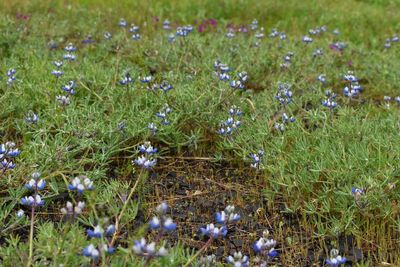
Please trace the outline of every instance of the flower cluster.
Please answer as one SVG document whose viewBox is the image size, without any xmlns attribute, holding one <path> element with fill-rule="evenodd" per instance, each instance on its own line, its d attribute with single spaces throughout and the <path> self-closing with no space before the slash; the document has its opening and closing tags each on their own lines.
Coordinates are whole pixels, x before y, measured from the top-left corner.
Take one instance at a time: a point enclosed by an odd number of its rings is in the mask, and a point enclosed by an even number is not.
<svg viewBox="0 0 400 267">
<path fill-rule="evenodd" d="M 218 130 L 217 133 L 224 136 L 231 135 L 241 124 L 240 120 L 237 118 L 239 117 L 243 114 L 236 106 L 232 106 L 229 111 L 230 116 L 229 117 L 227 120 L 221 122 Z"/>
<path fill-rule="evenodd" d="M 151 143 L 146 141 L 143 145 L 139 146 L 139 152 L 143 154 L 136 159 L 137 160 L 132 161 L 132 164 L 135 164 L 144 169 L 149 169 L 153 168 L 156 164 L 157 160 L 154 157 L 154 155 L 157 151 L 157 149 L 152 147 Z"/>
<path fill-rule="evenodd" d="M 93 181 L 88 178 L 87 176 L 82 175 L 77 177 L 76 177 L 72 180 L 71 184 L 68 185 L 68 189 L 72 191 L 76 191 L 80 194 L 81 194 L 86 190 L 93 190 Z"/>
<path fill-rule="evenodd" d="M 168 121 L 168 116 L 172 111 L 172 109 L 167 105 L 169 104 L 165 104 L 163 108 L 163 109 L 156 113 L 156 116 L 161 119 L 161 124 L 165 125 L 169 125 L 170 123 L 169 119 Z"/>
<path fill-rule="evenodd" d="M 240 216 L 238 213 L 235 213 L 235 207 L 232 205 L 228 205 L 225 209 L 224 211 L 218 212 L 215 214 L 215 218 L 216 222 L 222 224 L 235 223 L 239 221 L 241 217 Z"/>
<path fill-rule="evenodd" d="M 335 249 L 332 249 L 330 253 L 330 258 L 326 260 L 326 264 L 333 267 L 337 267 L 341 265 L 346 263 L 347 259 L 339 255 L 339 251 Z"/>
<path fill-rule="evenodd" d="M 27 189 L 34 192 L 32 196 L 26 196 L 21 199 L 21 204 L 23 205 L 30 206 L 34 208 L 35 207 L 44 205 L 44 199 L 43 201 L 38 193 L 38 192 L 44 189 L 46 182 L 42 179 L 40 179 L 40 173 L 36 172 L 32 173 L 31 178 L 27 184 L 25 186 Z"/>
<path fill-rule="evenodd" d="M 275 257 L 279 254 L 275 247 L 277 243 L 274 239 L 270 239 L 268 238 L 269 234 L 268 230 L 263 232 L 263 237 L 262 237 L 254 243 L 253 247 L 254 251 L 258 256 L 256 259 L 256 262 L 260 263 L 260 266 L 268 266 L 268 261 Z"/>
<path fill-rule="evenodd" d="M 152 230 L 157 230 L 159 231 L 155 241 L 148 243 L 144 237 L 139 240 L 135 240 L 133 248 L 134 253 L 144 258 L 148 261 L 156 257 L 163 257 L 168 255 L 168 251 L 165 247 L 165 242 L 161 244 L 160 240 L 164 233 L 172 231 L 176 229 L 176 225 L 171 218 L 166 215 L 168 209 L 168 205 L 164 202 L 156 206 L 156 215 L 151 220 L 148 227 Z"/>
<path fill-rule="evenodd" d="M 327 28 L 324 24 L 323 26 L 317 27 L 314 29 L 310 29 L 309 32 L 310 35 L 319 35 L 327 31 Z"/>
<path fill-rule="evenodd" d="M 329 108 L 331 110 L 335 109 L 337 106 L 336 97 L 337 95 L 329 90 L 328 89 L 325 93 L 326 99 L 323 100 L 322 103 L 323 106 Z"/>
<path fill-rule="evenodd" d="M 119 82 L 120 85 L 125 86 L 128 88 L 129 88 L 129 85 L 134 82 L 134 80 L 131 76 L 129 72 L 126 72 L 125 74 Z"/>
<path fill-rule="evenodd" d="M 276 28 L 272 28 L 272 29 L 269 35 L 270 38 L 274 38 L 279 37 L 280 40 L 286 40 L 287 38 L 286 34 L 283 32 L 278 31 L 278 29 Z"/>
<path fill-rule="evenodd" d="M 60 209 L 61 213 L 69 218 L 74 218 L 80 215 L 85 207 L 85 202 L 81 201 L 78 202 L 75 206 L 69 201 L 67 201 L 66 206 L 66 207 Z"/>
<path fill-rule="evenodd" d="M 40 117 L 36 114 L 31 110 L 30 110 L 25 118 L 25 120 L 27 123 L 34 124 L 38 122 L 39 118 Z"/>
<path fill-rule="evenodd" d="M 78 49 L 71 43 L 70 43 L 63 49 L 66 51 L 66 55 L 65 53 L 63 57 L 64 59 L 65 60 L 70 61 L 74 61 L 76 59 L 76 55 L 73 53 Z"/>
<path fill-rule="evenodd" d="M 225 81 L 229 81 L 230 79 L 230 74 L 229 76 L 230 68 L 226 65 L 228 64 L 223 63 L 219 60 L 215 60 L 213 67 L 214 65 L 215 75 L 220 79 L 218 80 Z"/>
<path fill-rule="evenodd" d="M 96 238 L 109 237 L 113 235 L 115 231 L 115 226 L 114 224 L 110 224 L 105 230 L 101 225 L 97 225 L 92 229 L 87 229 L 87 235 L 92 238 Z"/>
<path fill-rule="evenodd" d="M 140 40 L 141 37 L 139 33 L 140 27 L 134 24 L 131 24 L 131 28 L 130 26 L 129 31 L 132 35 L 131 38 L 133 40 Z"/>
<path fill-rule="evenodd" d="M 189 25 L 185 25 L 187 26 L 177 27 L 176 30 L 176 36 L 181 37 L 187 37 L 193 30 L 193 26 Z"/>
<path fill-rule="evenodd" d="M 7 85 L 11 86 L 16 80 L 16 70 L 12 68 L 10 69 L 8 69 L 6 73 L 7 79 Z"/>
<path fill-rule="evenodd" d="M 245 84 L 247 81 L 248 77 L 247 72 L 239 72 L 237 75 L 238 79 L 237 80 L 233 80 L 230 82 L 230 86 L 235 89 L 245 89 Z"/>
<path fill-rule="evenodd" d="M 283 63 L 280 64 L 280 67 L 286 69 L 284 68 L 288 68 L 292 62 L 292 57 L 293 59 L 294 53 L 290 51 L 284 55 L 283 58 Z"/>
<path fill-rule="evenodd" d="M 285 107 L 292 102 L 293 93 L 292 93 L 290 84 L 284 83 L 279 83 L 278 86 L 278 91 L 275 97 L 280 103 L 282 105 Z"/>
<path fill-rule="evenodd" d="M 249 155 L 252 161 L 250 166 L 253 168 L 254 168 L 258 169 L 260 165 L 260 163 L 264 155 L 264 150 L 260 149 L 257 153 L 250 153 L 250 155 Z"/>
<path fill-rule="evenodd" d="M 176 229 L 176 225 L 170 217 L 166 216 L 166 213 L 168 209 L 168 205 L 164 202 L 159 205 L 158 205 L 156 209 L 156 214 L 158 215 L 154 215 L 149 224 L 150 228 L 150 229 L 155 230 L 165 231 L 167 232 L 172 231 Z"/>
<path fill-rule="evenodd" d="M 289 119 L 289 116 L 285 113 L 283 113 L 282 116 L 282 121 L 281 123 L 277 122 L 275 122 L 274 127 L 276 129 L 280 131 L 280 132 L 284 132 L 285 130 L 285 125 L 289 123 L 289 122 L 291 123 L 295 122 L 295 119 L 292 115 Z"/>
<path fill-rule="evenodd" d="M 355 76 L 354 76 L 353 72 L 349 71 L 348 72 L 345 76 L 344 74 L 344 79 L 348 84 L 343 90 L 344 96 L 347 97 L 352 98 L 358 96 L 359 94 L 363 89 L 363 88 L 358 82 L 358 78 Z"/>
<path fill-rule="evenodd" d="M 201 233 L 205 236 L 207 236 L 213 239 L 217 239 L 220 237 L 225 237 L 227 233 L 227 227 L 224 225 L 220 227 L 216 227 L 212 222 L 211 224 L 207 224 L 205 227 L 201 227 L 200 229 Z"/>
<path fill-rule="evenodd" d="M 321 74 L 317 76 L 317 81 L 321 82 L 323 84 L 327 83 L 327 79 L 325 74 Z"/>
<path fill-rule="evenodd" d="M 226 258 L 227 263 L 230 264 L 235 267 L 246 267 L 250 266 L 249 259 L 249 257 L 245 255 L 241 255 L 243 254 L 240 252 L 235 252 L 233 256 L 231 255 Z"/>
<path fill-rule="evenodd" d="M 387 49 L 391 48 L 392 44 L 392 43 L 396 43 L 399 42 L 400 39 L 398 35 L 396 34 L 394 34 L 391 38 L 387 38 L 385 41 L 384 48 Z"/>
<path fill-rule="evenodd" d="M 7 142 L 3 144 L 0 144 L 0 171 L 4 174 L 7 170 L 12 169 L 14 169 L 16 165 L 13 161 L 20 153 L 19 149 L 16 146 L 14 142 Z"/>
</svg>

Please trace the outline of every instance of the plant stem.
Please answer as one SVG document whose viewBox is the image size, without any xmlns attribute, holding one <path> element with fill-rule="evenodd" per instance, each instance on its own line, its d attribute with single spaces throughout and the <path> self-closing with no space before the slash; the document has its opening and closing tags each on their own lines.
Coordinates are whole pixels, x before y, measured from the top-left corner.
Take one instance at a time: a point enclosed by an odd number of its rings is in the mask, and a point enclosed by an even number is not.
<svg viewBox="0 0 400 267">
<path fill-rule="evenodd" d="M 136 181 L 129 194 L 126 200 L 125 201 L 121 211 L 116 219 L 115 226 L 115 230 L 114 234 L 110 243 L 110 246 L 114 246 L 113 245 L 118 235 L 120 229 L 119 228 L 119 224 L 122 217 L 127 207 L 127 205 L 129 201 L 132 197 L 138 185 L 142 175 L 143 171 L 143 169 L 141 169 L 141 170 Z"/>
<path fill-rule="evenodd" d="M 31 220 L 30 227 L 29 244 L 29 254 L 28 261 L 26 266 L 28 267 L 32 266 L 31 265 L 33 254 L 33 241 L 34 223 L 35 207 L 36 206 L 32 205 L 31 210 Z"/>
</svg>

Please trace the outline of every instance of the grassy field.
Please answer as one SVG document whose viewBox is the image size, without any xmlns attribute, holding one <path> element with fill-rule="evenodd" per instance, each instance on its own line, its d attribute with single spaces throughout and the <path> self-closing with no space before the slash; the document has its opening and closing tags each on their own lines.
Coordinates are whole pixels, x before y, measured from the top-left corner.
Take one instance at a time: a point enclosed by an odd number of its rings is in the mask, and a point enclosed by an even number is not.
<svg viewBox="0 0 400 267">
<path fill-rule="evenodd" d="M 134 1 L 100 0 L 46 1 L 1 1 L 0 6 L 0 248 L 0 266 L 340 266 L 400 266 L 400 190 L 399 179 L 400 137 L 400 88 L 400 43 L 396 34 L 400 32 L 400 2 L 379 0 L 297 1 L 210 1 Z M 218 227 L 220 237 L 200 229 L 211 223 Z M 236 211 L 224 210 L 232 217 L 214 216 L 232 204 Z M 249 257 L 226 258 L 238 251 Z M 139 244 L 142 237 L 156 247 Z M 128 25 L 120 26 L 122 17 Z M 158 150 L 152 152 L 147 142 Z"/>
</svg>

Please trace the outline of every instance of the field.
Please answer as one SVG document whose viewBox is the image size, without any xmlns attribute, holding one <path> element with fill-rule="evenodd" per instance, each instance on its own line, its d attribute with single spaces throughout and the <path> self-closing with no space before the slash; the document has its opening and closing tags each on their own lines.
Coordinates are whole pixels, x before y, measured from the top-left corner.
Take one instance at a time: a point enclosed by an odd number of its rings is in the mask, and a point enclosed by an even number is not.
<svg viewBox="0 0 400 267">
<path fill-rule="evenodd" d="M 252 0 L 216 1 L 130 1 L 126 0 L 10 1 L 0 2 L 0 266 L 368 266 L 400 266 L 400 137 L 400 36 L 400 2 L 379 0 L 261 1 Z"/>
</svg>

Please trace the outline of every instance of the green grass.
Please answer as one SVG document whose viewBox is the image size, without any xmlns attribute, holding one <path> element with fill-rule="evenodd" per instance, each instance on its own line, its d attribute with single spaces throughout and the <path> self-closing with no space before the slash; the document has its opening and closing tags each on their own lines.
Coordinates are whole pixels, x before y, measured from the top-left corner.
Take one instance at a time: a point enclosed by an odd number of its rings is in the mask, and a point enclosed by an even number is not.
<svg viewBox="0 0 400 267">
<path fill-rule="evenodd" d="M 225 204 L 234 204 L 244 211 L 250 202 L 258 206 L 261 212 L 241 215 L 259 222 L 259 227 L 244 238 L 246 244 L 256 240 L 265 227 L 277 241 L 281 254 L 277 261 L 286 266 L 321 264 L 319 257 L 328 258 L 330 247 L 342 247 L 342 237 L 353 237 L 352 247 L 362 251 L 363 258 L 353 261 L 354 266 L 376 266 L 381 263 L 400 264 L 399 235 L 399 160 L 400 150 L 398 106 L 393 102 L 388 110 L 383 104 L 383 95 L 399 96 L 400 50 L 396 42 L 388 51 L 383 48 L 384 42 L 399 30 L 398 1 L 214 1 L 124 1 L 83 1 L 7 1 L 0 4 L 0 144 L 12 140 L 22 152 L 17 161 L 17 167 L 0 177 L 0 248 L 0 266 L 20 266 L 28 263 L 29 211 L 25 208 L 27 217 L 16 222 L 15 212 L 22 207 L 18 201 L 29 193 L 23 187 L 32 171 L 40 171 L 47 183 L 44 193 L 45 205 L 36 215 L 33 244 L 33 266 L 78 266 L 91 265 L 89 260 L 77 254 L 92 241 L 85 236 L 85 230 L 104 217 L 114 222 L 123 207 L 122 198 L 128 194 L 136 180 L 138 169 L 130 163 L 137 157 L 137 145 L 149 139 L 160 151 L 157 178 L 144 176 L 122 219 L 123 226 L 116 253 L 99 262 L 106 266 L 137 266 L 140 260 L 131 250 L 132 242 L 144 233 L 143 223 L 149 220 L 157 203 L 168 199 L 173 212 L 178 193 L 165 196 L 157 193 L 159 184 L 165 184 L 169 172 L 182 173 L 189 183 L 209 172 L 198 167 L 196 174 L 185 172 L 192 169 L 176 163 L 206 160 L 208 168 L 214 170 L 212 180 L 248 193 L 242 196 L 225 192 L 222 196 Z M 88 206 L 84 214 L 72 223 L 64 222 L 60 210 L 71 197 L 66 184 L 77 175 L 86 175 L 94 181 L 95 190 L 84 196 Z M 224 209 L 221 203 L 216 209 L 197 221 L 198 225 L 189 225 L 181 221 L 177 226 L 190 228 L 174 245 L 169 257 L 151 262 L 155 266 L 182 266 L 199 248 L 192 244 L 197 228 L 216 211 Z M 231 41 L 225 37 L 227 23 L 249 24 L 255 17 L 268 35 L 273 26 L 286 33 L 288 38 L 280 48 L 278 39 L 263 38 L 258 48 L 253 47 L 255 39 L 252 35 L 237 34 Z M 286 111 L 297 118 L 282 135 L 272 127 L 280 107 L 274 97 L 280 81 L 293 85 L 294 101 Z M 165 19 L 178 24 L 190 24 L 210 18 L 218 20 L 218 27 L 198 34 L 196 27 L 188 38 L 169 43 L 160 23 Z M 249 76 L 248 92 L 236 92 L 213 76 L 213 64 L 216 58 L 229 65 L 234 76 L 238 71 L 247 71 Z M 148 91 L 137 80 L 128 92 L 117 83 L 127 70 L 135 78 L 152 73 L 156 81 L 168 80 L 174 87 L 168 94 Z M 236 105 L 244 111 L 240 128 L 230 139 L 216 135 L 220 121 L 226 119 L 230 105 Z M 359 98 L 350 102 L 342 96 L 343 74 L 352 69 L 365 87 Z M 53 61 L 61 59 L 64 46 L 70 41 L 78 46 L 77 60 L 64 66 L 64 75 L 57 81 L 51 74 Z M 66 108 L 58 107 L 55 97 L 62 93 L 60 86 L 71 79 L 77 81 L 77 93 Z M 141 41 L 133 41 L 117 24 L 121 17 L 141 26 Z M 338 93 L 338 108 L 332 113 L 320 104 L 328 87 Z M 309 29 L 326 24 L 329 30 L 307 45 L 300 41 Z M 261 148 L 266 151 L 259 171 L 249 170 L 249 154 Z M 162 126 L 155 115 L 167 102 L 172 108 L 171 125 Z M 17 80 L 12 87 L 6 85 L 6 72 L 10 67 L 17 69 Z M 351 194 L 352 187 L 366 188 L 361 207 Z M 339 39 L 348 45 L 342 53 L 331 51 L 328 46 Z M 289 51 L 295 52 L 288 70 L 281 69 L 282 57 Z M 36 125 L 26 123 L 25 118 L 30 109 L 41 117 Z M 158 134 L 151 137 L 147 128 L 148 122 L 157 122 Z M 97 43 L 90 45 L 80 44 L 87 34 L 92 34 Z M 329 83 L 322 85 L 315 78 L 322 73 L 326 74 Z M 59 44 L 59 49 L 49 50 L 46 46 L 52 39 Z M 341 254 L 352 260 L 351 248 L 341 248 Z M 325 52 L 320 58 L 313 58 L 312 53 L 318 47 Z M 229 242 L 221 241 L 207 253 L 215 253 L 218 246 L 227 247 Z M 229 169 L 241 170 L 240 177 L 230 177 Z M 107 41 L 103 39 L 103 31 L 111 31 L 113 38 Z M 16 14 L 30 15 L 29 20 L 17 19 Z M 117 129 L 120 122 L 126 123 L 123 133 Z M 245 247 L 243 252 L 252 256 L 251 247 Z M 342 33 L 338 36 L 329 33 L 336 28 Z M 207 183 L 199 191 L 208 192 Z M 226 247 L 222 255 L 227 256 L 230 251 Z M 211 194 L 207 201 L 220 197 Z M 161 19 L 157 26 L 154 20 L 156 16 Z"/>
</svg>

